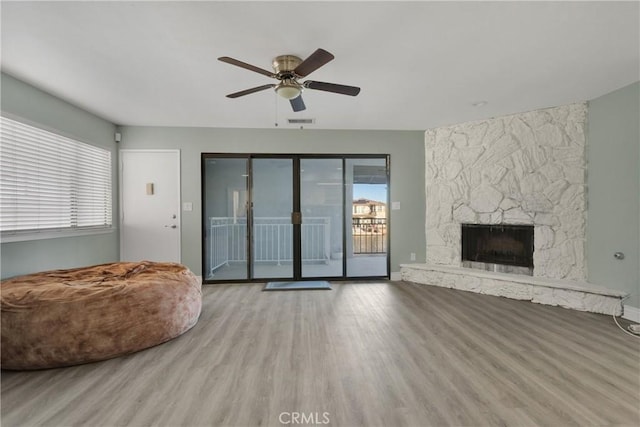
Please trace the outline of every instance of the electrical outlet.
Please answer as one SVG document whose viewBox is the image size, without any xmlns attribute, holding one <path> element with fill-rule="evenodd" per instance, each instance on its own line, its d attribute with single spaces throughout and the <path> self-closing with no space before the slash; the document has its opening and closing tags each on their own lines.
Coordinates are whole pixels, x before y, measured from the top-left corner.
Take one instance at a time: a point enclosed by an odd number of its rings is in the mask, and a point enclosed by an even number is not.
<svg viewBox="0 0 640 427">
<path fill-rule="evenodd" d="M 411 253 L 410 255 L 410 259 L 411 261 L 415 261 L 416 259 L 416 255 L 415 253 Z"/>
</svg>

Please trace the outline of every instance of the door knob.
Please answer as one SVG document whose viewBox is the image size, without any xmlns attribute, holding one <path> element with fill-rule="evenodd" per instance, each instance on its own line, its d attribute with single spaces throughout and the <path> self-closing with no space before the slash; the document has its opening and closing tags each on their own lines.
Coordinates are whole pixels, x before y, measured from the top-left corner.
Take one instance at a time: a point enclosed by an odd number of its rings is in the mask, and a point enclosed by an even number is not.
<svg viewBox="0 0 640 427">
<path fill-rule="evenodd" d="M 300 212 L 292 212 L 291 215 L 291 220 L 292 224 L 296 225 L 302 223 L 302 213 Z"/>
<path fill-rule="evenodd" d="M 167 225 L 163 226 L 166 228 L 170 228 L 169 227 L 173 229 L 176 229 L 177 227 L 177 225 L 173 224 L 175 225 Z"/>
</svg>

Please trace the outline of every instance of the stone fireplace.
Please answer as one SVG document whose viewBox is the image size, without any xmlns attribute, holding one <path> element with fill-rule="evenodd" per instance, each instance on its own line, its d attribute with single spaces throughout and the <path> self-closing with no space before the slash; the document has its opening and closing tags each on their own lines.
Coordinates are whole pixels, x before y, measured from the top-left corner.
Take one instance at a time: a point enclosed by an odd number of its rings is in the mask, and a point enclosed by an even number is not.
<svg viewBox="0 0 640 427">
<path fill-rule="evenodd" d="M 401 264 L 401 276 L 403 280 L 470 291 L 607 314 L 620 313 L 622 308 L 620 300 L 624 293 L 588 284 L 586 280 L 586 155 L 585 148 L 586 104 L 580 103 L 433 129 L 425 131 L 426 183 L 426 264 Z M 473 244 L 468 243 L 469 237 L 477 237 Z"/>
<path fill-rule="evenodd" d="M 430 130 L 425 135 L 426 175 L 426 218 L 427 264 L 461 267 L 462 263 L 461 224 L 504 225 L 529 225 L 534 231 L 533 276 L 557 279 L 586 280 L 585 243 L 585 140 L 586 104 L 564 106 Z"/>
</svg>

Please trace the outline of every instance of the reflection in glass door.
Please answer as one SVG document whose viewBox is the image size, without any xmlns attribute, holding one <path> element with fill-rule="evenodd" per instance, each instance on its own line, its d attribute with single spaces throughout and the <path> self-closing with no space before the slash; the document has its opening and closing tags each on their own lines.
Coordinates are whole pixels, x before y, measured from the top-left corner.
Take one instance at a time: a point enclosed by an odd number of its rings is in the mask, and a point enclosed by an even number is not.
<svg viewBox="0 0 640 427">
<path fill-rule="evenodd" d="M 251 221 L 252 233 L 252 245 L 251 249 L 253 278 L 294 278 L 294 235 L 291 217 L 293 210 L 293 158 L 255 158 L 251 160 L 252 180 L 252 201 L 253 205 Z"/>
<path fill-rule="evenodd" d="M 303 278 L 322 277 L 343 277 L 343 162 L 341 158 L 301 158 L 300 163 L 300 204 L 302 216 L 301 235 L 301 253 L 302 265 L 301 270 Z"/>
</svg>

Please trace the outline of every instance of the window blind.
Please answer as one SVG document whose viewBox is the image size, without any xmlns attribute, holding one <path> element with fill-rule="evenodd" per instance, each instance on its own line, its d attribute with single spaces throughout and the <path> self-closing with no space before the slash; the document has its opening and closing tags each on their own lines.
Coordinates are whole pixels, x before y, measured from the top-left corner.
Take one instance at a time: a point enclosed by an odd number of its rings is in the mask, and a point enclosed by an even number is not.
<svg viewBox="0 0 640 427">
<path fill-rule="evenodd" d="M 0 231 L 5 235 L 34 232 L 68 230 L 83 230 L 93 228 L 109 228 L 112 224 L 111 153 L 107 150 L 78 141 L 4 117 L 0 117 Z"/>
</svg>

